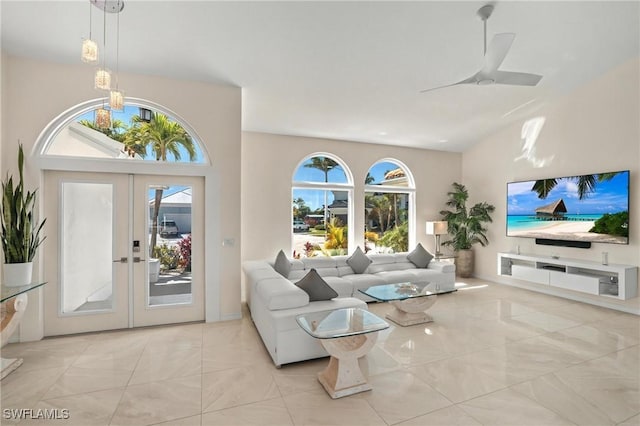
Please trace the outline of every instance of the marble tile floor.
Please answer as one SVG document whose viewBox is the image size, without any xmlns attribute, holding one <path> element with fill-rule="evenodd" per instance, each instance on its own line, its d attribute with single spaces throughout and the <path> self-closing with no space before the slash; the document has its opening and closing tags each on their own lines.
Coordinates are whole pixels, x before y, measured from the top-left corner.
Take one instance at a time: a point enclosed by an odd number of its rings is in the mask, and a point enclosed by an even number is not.
<svg viewBox="0 0 640 426">
<path fill-rule="evenodd" d="M 0 383 L 2 409 L 1 424 L 40 425 L 437 425 L 640 425 L 640 317 L 502 285 L 471 279 L 460 282 L 460 292 L 441 296 L 431 310 L 435 322 L 408 327 L 393 326 L 381 334 L 375 348 L 360 362 L 374 387 L 371 391 L 336 400 L 330 399 L 315 377 L 327 362 L 327 358 L 288 365 L 276 370 L 246 311 L 242 320 L 211 324 L 197 323 L 45 339 L 39 342 L 11 344 L 2 349 L 2 357 L 24 357 L 24 365 Z M 24 418 L 19 421 L 9 418 L 6 409 L 46 409 L 59 414 L 68 409 L 69 419 L 48 420 Z M 382 316 L 389 310 L 388 304 L 370 304 L 368 309 Z"/>
</svg>

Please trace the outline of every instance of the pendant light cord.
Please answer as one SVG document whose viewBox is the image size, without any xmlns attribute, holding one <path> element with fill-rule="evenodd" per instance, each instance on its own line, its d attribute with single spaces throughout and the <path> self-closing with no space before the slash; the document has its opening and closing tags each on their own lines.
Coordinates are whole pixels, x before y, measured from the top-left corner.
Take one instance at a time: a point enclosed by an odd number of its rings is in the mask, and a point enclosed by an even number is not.
<svg viewBox="0 0 640 426">
<path fill-rule="evenodd" d="M 120 0 L 118 0 L 117 5 L 118 9 L 117 16 L 117 28 L 116 49 L 116 90 L 119 90 L 119 37 L 120 11 L 119 13 L 120 5 Z"/>
<path fill-rule="evenodd" d="M 484 55 L 486 55 L 487 49 L 487 19 L 484 19 L 483 24 L 484 22 Z"/>
<path fill-rule="evenodd" d="M 106 69 L 106 4 L 103 10 L 103 51 L 104 49 L 103 58 L 103 69 Z"/>
</svg>

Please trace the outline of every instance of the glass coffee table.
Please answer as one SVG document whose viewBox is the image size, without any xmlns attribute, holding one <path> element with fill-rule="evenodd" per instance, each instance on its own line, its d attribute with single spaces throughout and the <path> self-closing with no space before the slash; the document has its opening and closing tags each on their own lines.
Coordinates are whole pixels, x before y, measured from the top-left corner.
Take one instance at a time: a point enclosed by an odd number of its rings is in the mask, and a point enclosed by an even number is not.
<svg viewBox="0 0 640 426">
<path fill-rule="evenodd" d="M 389 302 L 395 309 L 385 316 L 385 317 L 402 326 L 407 326 L 430 322 L 434 319 L 426 312 L 436 301 L 438 295 L 450 293 L 457 291 L 456 289 L 448 290 L 442 290 L 438 284 L 426 282 L 405 282 L 401 283 L 374 286 L 358 291 L 379 301 Z"/>
<path fill-rule="evenodd" d="M 335 399 L 372 389 L 358 364 L 358 359 L 367 354 L 375 344 L 377 340 L 378 332 L 389 327 L 388 323 L 374 314 L 362 308 L 345 308 L 335 310 L 309 313 L 297 316 L 296 320 L 302 329 L 321 343 L 330 356 L 329 364 L 322 372 L 318 373 L 318 379 L 331 398 Z"/>
<path fill-rule="evenodd" d="M 44 285 L 46 282 L 40 282 L 18 287 L 9 287 L 1 286 L 0 310 L 1 324 L 0 332 L 1 336 L 1 347 L 4 347 L 8 340 L 18 327 L 21 319 L 26 309 L 28 300 L 27 293 Z M 0 358 L 0 379 L 5 377 L 20 366 L 24 360 L 20 359 L 13 359 Z"/>
</svg>

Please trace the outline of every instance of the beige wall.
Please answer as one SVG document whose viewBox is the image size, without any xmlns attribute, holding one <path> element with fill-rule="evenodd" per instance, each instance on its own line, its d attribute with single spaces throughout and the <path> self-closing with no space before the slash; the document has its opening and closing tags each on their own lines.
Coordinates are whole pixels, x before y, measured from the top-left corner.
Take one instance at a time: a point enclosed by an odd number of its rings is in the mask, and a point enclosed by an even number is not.
<svg viewBox="0 0 640 426">
<path fill-rule="evenodd" d="M 461 154 L 454 153 L 350 142 L 249 132 L 242 133 L 242 260 L 273 259 L 281 248 L 291 256 L 291 183 L 296 166 L 307 156 L 315 152 L 325 152 L 333 154 L 343 160 L 350 169 L 354 178 L 354 193 L 355 229 L 364 229 L 364 216 L 356 212 L 364 212 L 364 180 L 369 169 L 376 161 L 385 158 L 394 158 L 404 163 L 414 176 L 416 184 L 416 205 L 417 241 L 433 250 L 434 242 L 433 237 L 425 235 L 425 221 L 440 218 L 438 212 L 445 207 L 446 195 L 451 183 L 461 178 Z M 364 246 L 363 236 L 356 234 L 356 245 Z"/>
<path fill-rule="evenodd" d="M 539 159 L 552 158 L 544 167 L 534 167 L 532 163 L 523 160 L 513 161 L 522 154 L 521 130 L 524 120 L 516 123 L 504 130 L 483 140 L 463 154 L 463 180 L 470 192 L 472 202 L 487 201 L 497 207 L 489 231 L 490 245 L 484 248 L 476 245 L 476 275 L 488 279 L 496 278 L 496 252 L 514 250 L 517 244 L 523 253 L 554 255 L 596 261 L 601 261 L 601 251 L 608 251 L 610 263 L 640 264 L 640 112 L 639 60 L 634 60 L 619 67 L 592 83 L 549 105 L 545 105 L 529 117 L 545 116 L 546 121 L 536 143 L 536 155 Z M 630 245 L 621 245 L 594 243 L 590 250 L 536 245 L 533 239 L 505 237 L 506 183 L 512 181 L 585 174 L 627 169 L 631 171 L 630 228 Z"/>
<path fill-rule="evenodd" d="M 237 317 L 240 313 L 240 248 L 238 244 L 222 248 L 221 238 L 231 238 L 240 241 L 240 162 L 241 88 L 162 78 L 154 76 L 120 73 L 120 86 L 128 96 L 148 100 L 161 105 L 173 111 L 192 126 L 200 137 L 212 160 L 215 188 L 208 188 L 207 195 L 216 190 L 215 195 L 225 205 L 207 219 L 208 224 L 219 222 L 219 240 L 206 249 L 219 251 L 220 267 L 216 272 L 221 286 L 219 299 L 221 318 Z M 65 65 L 3 55 L 2 68 L 2 103 L 5 107 L 2 112 L 2 144 L 1 149 L 2 169 L 15 173 L 18 139 L 23 143 L 26 153 L 30 153 L 40 133 L 50 121 L 67 109 L 82 102 L 100 97 L 100 93 L 93 89 L 93 67 L 83 64 Z M 39 185 L 39 171 L 26 164 L 27 184 L 32 187 Z"/>
</svg>

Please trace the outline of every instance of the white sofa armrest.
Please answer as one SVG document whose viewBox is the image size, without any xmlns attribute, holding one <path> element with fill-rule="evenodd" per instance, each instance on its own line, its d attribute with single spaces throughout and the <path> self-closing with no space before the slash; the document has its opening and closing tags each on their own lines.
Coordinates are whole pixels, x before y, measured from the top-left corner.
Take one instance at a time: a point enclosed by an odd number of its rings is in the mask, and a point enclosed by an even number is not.
<svg viewBox="0 0 640 426">
<path fill-rule="evenodd" d="M 296 308 L 309 305 L 309 295 L 290 281 L 282 277 L 278 278 L 269 278 L 259 281 L 256 286 L 256 293 L 261 298 L 265 305 L 270 310 L 278 310 Z"/>
<path fill-rule="evenodd" d="M 444 273 L 448 273 L 455 272 L 455 264 L 447 262 L 442 262 L 434 260 L 433 260 L 428 264 L 427 269 L 431 269 L 440 272 Z"/>
</svg>

